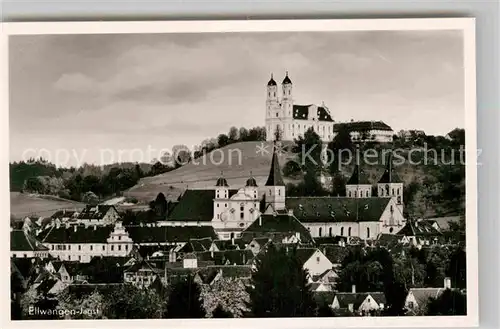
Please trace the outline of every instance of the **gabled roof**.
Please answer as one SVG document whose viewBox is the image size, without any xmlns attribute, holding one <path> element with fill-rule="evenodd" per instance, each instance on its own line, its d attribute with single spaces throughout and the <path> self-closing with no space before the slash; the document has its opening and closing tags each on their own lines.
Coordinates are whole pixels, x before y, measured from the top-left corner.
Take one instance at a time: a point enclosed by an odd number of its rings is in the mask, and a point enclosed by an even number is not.
<svg viewBox="0 0 500 329">
<path fill-rule="evenodd" d="M 242 235 L 249 235 L 250 240 L 256 237 L 272 237 L 273 234 L 288 233 L 299 233 L 302 244 L 313 240 L 309 231 L 302 225 L 296 217 L 288 215 L 289 214 L 277 215 L 261 214 L 259 219 L 257 219 L 243 231 Z"/>
<path fill-rule="evenodd" d="M 380 245 L 388 246 L 400 243 L 401 239 L 405 236 L 404 235 L 398 234 L 390 234 L 382 233 L 378 235 L 377 239 L 377 243 Z"/>
<path fill-rule="evenodd" d="M 278 158 L 274 145 L 273 147 L 273 153 L 272 157 L 270 170 L 268 178 L 266 182 L 265 186 L 283 186 L 286 184 L 284 184 L 280 169 Z"/>
<path fill-rule="evenodd" d="M 13 268 L 10 270 L 14 270 L 14 266 L 20 274 L 26 279 L 28 279 L 34 271 L 34 266 L 33 259 L 27 258 L 11 258 L 11 264 L 13 264 Z"/>
<path fill-rule="evenodd" d="M 134 243 L 144 243 L 179 242 L 187 242 L 191 239 L 201 238 L 205 238 L 209 237 L 215 239 L 217 236 L 212 226 L 135 226 L 126 226 L 126 230 L 129 234 Z"/>
<path fill-rule="evenodd" d="M 103 218 L 108 212 L 111 208 L 112 209 L 117 212 L 118 212 L 114 206 L 115 205 L 86 205 L 86 206 L 77 217 L 79 219 L 85 219 L 89 220 L 91 219 L 95 220 L 99 220 Z"/>
<path fill-rule="evenodd" d="M 364 292 L 360 293 L 342 292 L 338 292 L 335 296 L 337 299 L 339 303 L 339 307 L 342 308 L 348 308 L 349 304 L 353 304 L 355 310 L 359 308 L 363 302 L 368 296 L 368 295 L 372 293 Z"/>
<path fill-rule="evenodd" d="M 66 262 L 66 261 L 61 264 L 61 268 L 63 265 L 64 267 L 70 276 L 82 275 L 84 272 L 84 268 L 88 266 L 88 264 L 77 262 Z"/>
<path fill-rule="evenodd" d="M 319 307 L 330 306 L 332 305 L 336 293 L 331 291 L 315 291 L 313 294 L 313 298 Z"/>
<path fill-rule="evenodd" d="M 37 240 L 22 230 L 12 230 L 10 234 L 10 245 L 11 251 L 37 251 L 48 250 L 48 248 L 44 246 Z"/>
<path fill-rule="evenodd" d="M 170 214 L 168 215 L 167 220 L 172 221 L 211 221 L 213 218 L 213 212 L 215 193 L 215 189 L 194 189 L 190 190 L 188 189 L 182 195 L 176 206 L 172 210 Z M 229 197 L 235 194 L 238 190 L 229 190 Z"/>
<path fill-rule="evenodd" d="M 103 244 L 107 242 L 107 239 L 114 228 L 114 225 L 96 226 L 90 226 L 86 227 L 83 225 L 73 225 L 67 229 L 64 225 L 58 228 L 53 226 L 39 233 L 38 237 L 42 242 L 47 243 L 98 243 Z"/>
<path fill-rule="evenodd" d="M 396 172 L 392 161 L 392 156 L 393 158 L 392 152 L 388 154 L 388 155 L 386 167 L 383 174 L 379 180 L 378 182 L 379 184 L 388 183 L 402 183 L 402 181 L 399 177 Z"/>
<path fill-rule="evenodd" d="M 449 230 L 450 225 L 450 221 L 452 223 L 458 223 L 460 220 L 460 216 L 446 216 L 448 217 L 444 217 L 430 218 L 424 219 L 421 221 L 427 221 L 432 224 L 433 222 L 437 224 L 439 228 L 443 231 L 445 231 Z"/>
<path fill-rule="evenodd" d="M 333 264 L 341 264 L 343 260 L 347 255 L 349 253 L 349 249 L 345 247 L 343 247 L 336 245 L 320 245 L 319 248 L 325 255 Z"/>
<path fill-rule="evenodd" d="M 309 108 L 314 105 L 312 104 L 308 104 L 310 105 L 293 105 L 293 118 L 297 120 L 309 120 Z M 318 106 L 317 109 L 317 115 L 318 121 L 322 121 L 333 122 L 333 120 L 330 113 L 329 113 L 328 109 L 322 106 Z"/>
<path fill-rule="evenodd" d="M 426 221 L 422 221 L 416 222 L 412 221 L 408 221 L 404 227 L 399 231 L 397 233 L 398 235 L 403 236 L 419 236 L 424 237 L 439 236 L 443 234 L 431 225 L 433 224 Z"/>
<path fill-rule="evenodd" d="M 409 293 L 413 294 L 417 303 L 419 307 L 425 306 L 431 297 L 432 298 L 436 298 L 446 289 L 442 288 L 410 288 Z"/>
<path fill-rule="evenodd" d="M 346 185 L 372 185 L 369 181 L 367 176 L 357 163 L 354 168 L 353 172 L 351 176 L 347 182 Z"/>
<path fill-rule="evenodd" d="M 295 217 L 302 222 L 356 222 L 379 221 L 383 213 L 391 199 L 378 197 L 364 198 L 328 197 L 289 197 L 285 200 L 287 209 L 292 210 Z"/>
<path fill-rule="evenodd" d="M 337 132 L 343 128 L 347 129 L 348 131 L 355 132 L 359 132 L 376 130 L 383 131 L 393 131 L 391 127 L 381 121 L 354 121 L 352 122 L 336 123 L 333 127 L 333 132 Z"/>
<path fill-rule="evenodd" d="M 56 212 L 50 217 L 53 219 L 71 218 L 72 217 L 77 213 L 76 211 L 68 210 L 60 210 Z"/>
<path fill-rule="evenodd" d="M 296 257 L 300 264 L 305 264 L 313 255 L 319 249 L 315 248 L 298 248 L 294 250 L 295 254 Z"/>
</svg>

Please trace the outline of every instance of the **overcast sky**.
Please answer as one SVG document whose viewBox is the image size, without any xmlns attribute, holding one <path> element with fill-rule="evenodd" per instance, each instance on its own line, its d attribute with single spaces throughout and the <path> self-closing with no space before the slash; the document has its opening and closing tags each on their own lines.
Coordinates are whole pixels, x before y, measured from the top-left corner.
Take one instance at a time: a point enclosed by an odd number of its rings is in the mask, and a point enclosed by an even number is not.
<svg viewBox="0 0 500 329">
<path fill-rule="evenodd" d="M 294 86 L 293 95 L 296 104 L 326 103 L 335 121 L 358 120 L 383 120 L 396 131 L 403 129 L 420 129 L 429 134 L 445 134 L 454 128 L 464 126 L 462 35 L 460 31 L 414 31 L 392 32 L 367 32 L 185 34 L 16 36 L 10 38 L 10 160 L 20 160 L 29 149 L 48 149 L 54 163 L 56 151 L 70 153 L 90 163 L 117 161 L 101 158 L 102 149 L 119 150 L 169 148 L 176 144 L 196 145 L 205 139 L 228 131 L 231 126 L 244 127 L 264 126 L 266 85 L 272 71 L 276 81 L 281 82 L 287 69 Z"/>
</svg>

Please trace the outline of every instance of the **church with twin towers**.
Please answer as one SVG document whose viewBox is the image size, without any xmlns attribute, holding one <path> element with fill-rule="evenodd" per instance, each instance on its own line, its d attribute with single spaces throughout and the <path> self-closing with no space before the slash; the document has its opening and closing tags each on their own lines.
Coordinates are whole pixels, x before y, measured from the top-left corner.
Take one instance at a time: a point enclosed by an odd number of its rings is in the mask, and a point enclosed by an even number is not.
<svg viewBox="0 0 500 329">
<path fill-rule="evenodd" d="M 287 70 L 279 88 L 272 74 L 270 79 L 267 84 L 266 103 L 266 115 L 265 124 L 267 141 L 281 140 L 288 141 L 292 141 L 303 135 L 308 129 L 312 128 L 319 136 L 322 141 L 326 143 L 333 140 L 339 128 L 343 125 L 348 127 L 353 141 L 362 140 L 366 142 L 391 142 L 394 132 L 391 127 L 381 121 L 353 121 L 342 123 L 336 123 L 329 109 L 323 102 L 320 106 L 315 104 L 300 105 L 294 103 L 294 93 L 292 81 Z"/>
</svg>

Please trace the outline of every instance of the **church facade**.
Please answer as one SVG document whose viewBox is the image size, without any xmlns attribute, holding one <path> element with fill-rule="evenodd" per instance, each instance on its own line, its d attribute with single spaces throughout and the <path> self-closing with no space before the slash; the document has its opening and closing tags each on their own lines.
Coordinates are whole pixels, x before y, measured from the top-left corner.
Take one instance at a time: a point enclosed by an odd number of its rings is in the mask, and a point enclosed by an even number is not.
<svg viewBox="0 0 500 329">
<path fill-rule="evenodd" d="M 271 79 L 267 82 L 266 105 L 266 111 L 265 122 L 267 141 L 281 140 L 292 141 L 303 135 L 308 129 L 312 128 L 318 134 L 322 141 L 326 143 L 332 140 L 341 129 L 346 128 L 350 131 L 352 141 L 377 142 L 383 143 L 392 142 L 394 132 L 391 127 L 381 121 L 355 121 L 340 123 L 335 122 L 329 109 L 324 103 L 320 106 L 314 104 L 300 105 L 294 103 L 293 85 L 287 71 L 286 75 L 281 84 L 280 90 L 271 73 Z"/>
</svg>

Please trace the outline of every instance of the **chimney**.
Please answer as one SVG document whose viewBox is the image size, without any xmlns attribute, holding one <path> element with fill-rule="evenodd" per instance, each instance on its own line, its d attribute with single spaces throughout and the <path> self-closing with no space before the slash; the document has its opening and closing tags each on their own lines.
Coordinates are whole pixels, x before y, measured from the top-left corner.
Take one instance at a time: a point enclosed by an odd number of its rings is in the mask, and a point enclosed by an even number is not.
<svg viewBox="0 0 500 329">
<path fill-rule="evenodd" d="M 352 293 L 356 293 L 356 286 L 354 283 L 352 286 Z"/>
<path fill-rule="evenodd" d="M 289 209 L 288 211 L 288 215 L 291 216 L 293 216 L 293 209 Z"/>
<path fill-rule="evenodd" d="M 74 225 L 74 232 L 78 231 L 77 230 L 77 226 L 79 225 Z"/>
<path fill-rule="evenodd" d="M 231 239 L 231 244 L 234 245 L 234 234 L 233 237 Z"/>
<path fill-rule="evenodd" d="M 260 215 L 259 218 L 259 226 L 262 226 L 262 215 Z"/>
<path fill-rule="evenodd" d="M 94 232 L 97 228 L 97 225 L 93 225 Z"/>
<path fill-rule="evenodd" d="M 451 278 L 449 277 L 445 277 L 444 280 L 444 288 L 447 289 L 451 289 Z"/>
</svg>

